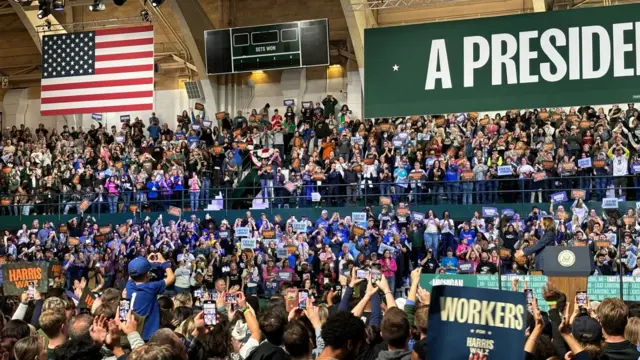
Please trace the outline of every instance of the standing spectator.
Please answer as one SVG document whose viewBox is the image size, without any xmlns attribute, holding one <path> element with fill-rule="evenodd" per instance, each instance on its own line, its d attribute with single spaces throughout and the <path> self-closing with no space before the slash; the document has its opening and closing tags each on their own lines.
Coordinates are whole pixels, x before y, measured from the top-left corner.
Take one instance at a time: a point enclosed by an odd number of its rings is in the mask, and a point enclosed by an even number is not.
<svg viewBox="0 0 640 360">
<path fill-rule="evenodd" d="M 148 259 L 142 257 L 138 257 L 132 260 L 128 266 L 128 270 L 130 277 L 126 285 L 126 293 L 129 300 L 135 294 L 135 299 L 132 310 L 135 314 L 146 316 L 142 336 L 143 340 L 148 341 L 160 327 L 160 311 L 158 305 L 157 297 L 164 292 L 167 286 L 174 285 L 175 277 L 170 263 L 165 260 L 161 253 L 154 253 L 149 255 L 153 264 L 163 270 L 166 277 L 164 280 L 149 282 L 149 272 L 152 266 Z"/>
<path fill-rule="evenodd" d="M 385 249 L 383 253 L 382 258 L 380 261 L 382 275 L 386 278 L 388 283 L 391 294 L 395 294 L 395 283 L 396 271 L 398 270 L 396 262 L 391 253 L 389 249 Z"/>
<path fill-rule="evenodd" d="M 189 191 L 191 211 L 198 211 L 198 203 L 200 192 L 201 183 L 199 179 L 197 174 L 194 172 L 189 182 Z"/>
<path fill-rule="evenodd" d="M 330 94 L 328 94 L 322 101 L 322 106 L 323 104 L 324 108 L 323 114 L 325 119 L 329 118 L 331 115 L 335 115 L 335 107 L 338 103 L 337 99 L 336 99 Z"/>
<path fill-rule="evenodd" d="M 626 194 L 626 177 L 628 174 L 628 162 L 630 151 L 620 143 L 618 139 L 618 143 L 610 148 L 607 154 L 610 159 L 612 159 L 613 164 L 613 168 L 614 186 L 616 190 L 616 195 L 623 196 Z"/>
</svg>

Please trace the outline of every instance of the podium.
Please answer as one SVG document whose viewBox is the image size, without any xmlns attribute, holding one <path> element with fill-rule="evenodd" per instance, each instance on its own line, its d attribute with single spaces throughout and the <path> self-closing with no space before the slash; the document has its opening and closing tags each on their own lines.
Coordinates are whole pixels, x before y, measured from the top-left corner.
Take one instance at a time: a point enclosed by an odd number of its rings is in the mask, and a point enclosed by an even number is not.
<svg viewBox="0 0 640 360">
<path fill-rule="evenodd" d="M 575 297 L 577 291 L 586 291 L 588 278 L 592 271 L 593 260 L 590 255 L 589 248 L 585 246 L 570 247 L 550 246 L 542 250 L 543 258 L 542 267 L 543 273 L 555 287 L 567 296 L 567 300 L 572 302 Z"/>
</svg>

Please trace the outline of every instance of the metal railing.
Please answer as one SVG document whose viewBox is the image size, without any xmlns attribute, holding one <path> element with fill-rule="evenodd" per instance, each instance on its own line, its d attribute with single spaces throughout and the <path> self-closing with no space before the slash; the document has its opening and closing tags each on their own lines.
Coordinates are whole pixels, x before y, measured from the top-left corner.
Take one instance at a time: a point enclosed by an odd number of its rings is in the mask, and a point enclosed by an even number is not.
<svg viewBox="0 0 640 360">
<path fill-rule="evenodd" d="M 135 211 L 166 211 L 171 205 L 187 211 L 205 210 L 221 194 L 216 205 L 222 209 L 251 209 L 256 198 L 259 209 L 359 206 L 374 206 L 382 204 L 403 202 L 409 205 L 458 205 L 547 203 L 553 200 L 557 203 L 572 202 L 572 190 L 584 190 L 585 201 L 596 200 L 612 196 L 615 188 L 615 197 L 624 196 L 626 201 L 640 199 L 640 178 L 636 176 L 617 177 L 607 176 L 582 177 L 548 178 L 537 182 L 530 179 L 504 178 L 482 181 L 445 181 L 441 182 L 411 181 L 405 187 L 392 183 L 363 181 L 353 184 L 329 184 L 323 181 L 312 181 L 297 185 L 273 185 L 272 181 L 262 181 L 260 186 L 201 189 L 196 195 L 188 190 L 167 192 L 161 189 L 157 191 L 141 190 L 119 193 L 117 197 L 104 194 L 99 197 L 94 193 L 85 193 L 92 203 L 84 212 L 94 214 Z M 69 193 L 39 193 L 26 195 L 5 194 L 0 196 L 0 215 L 25 216 L 36 214 L 62 214 L 78 212 L 83 199 Z M 243 196 L 233 196 L 239 193 Z"/>
</svg>

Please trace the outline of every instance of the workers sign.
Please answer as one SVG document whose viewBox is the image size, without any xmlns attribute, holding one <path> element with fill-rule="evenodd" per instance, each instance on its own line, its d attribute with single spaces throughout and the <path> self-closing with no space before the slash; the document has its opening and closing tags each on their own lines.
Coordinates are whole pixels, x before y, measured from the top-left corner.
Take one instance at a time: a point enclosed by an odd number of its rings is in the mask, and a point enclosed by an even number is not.
<svg viewBox="0 0 640 360">
<path fill-rule="evenodd" d="M 48 289 L 48 267 L 46 262 L 23 262 L 21 263 L 7 263 L 2 266 L 3 281 L 4 295 L 19 295 L 26 290 L 30 282 L 33 282 L 37 290 L 41 293 L 46 293 Z"/>
<path fill-rule="evenodd" d="M 637 16 L 640 11 L 640 4 L 601 7 L 466 20 L 391 27 L 365 29 L 365 116 L 369 118 L 411 115 L 549 107 L 589 104 L 629 103 L 640 100 L 640 89 L 636 85 L 640 72 L 640 23 Z"/>
</svg>

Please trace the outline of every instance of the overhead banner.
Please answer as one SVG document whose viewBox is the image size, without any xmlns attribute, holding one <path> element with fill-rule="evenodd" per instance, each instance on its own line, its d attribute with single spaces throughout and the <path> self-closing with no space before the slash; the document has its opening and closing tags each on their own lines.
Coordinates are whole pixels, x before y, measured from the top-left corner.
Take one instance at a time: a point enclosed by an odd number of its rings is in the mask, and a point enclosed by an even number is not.
<svg viewBox="0 0 640 360">
<path fill-rule="evenodd" d="M 507 292 L 485 289 L 461 287 L 438 286 L 433 288 L 429 312 L 427 342 L 427 359 L 451 360 L 470 359 L 523 359 L 524 331 L 526 325 L 526 299 L 524 293 Z"/>
<path fill-rule="evenodd" d="M 630 103 L 640 100 L 640 89 L 636 85 L 640 72 L 640 25 L 637 15 L 640 11 L 640 4 L 624 5 L 570 10 L 402 26 L 365 29 L 365 118 L 478 111 L 522 109 L 590 104 Z"/>
<path fill-rule="evenodd" d="M 23 262 L 21 263 L 11 263 L 3 264 L 2 268 L 4 295 L 18 295 L 27 290 L 29 283 L 33 282 L 37 290 L 41 293 L 46 293 L 48 289 L 48 265 L 44 262 Z"/>
</svg>

